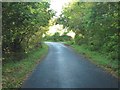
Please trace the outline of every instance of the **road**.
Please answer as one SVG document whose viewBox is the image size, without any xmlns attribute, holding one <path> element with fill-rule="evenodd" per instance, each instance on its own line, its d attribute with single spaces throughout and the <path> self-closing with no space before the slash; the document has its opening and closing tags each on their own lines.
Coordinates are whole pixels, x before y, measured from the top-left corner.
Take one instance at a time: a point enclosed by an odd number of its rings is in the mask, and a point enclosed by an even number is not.
<svg viewBox="0 0 120 90">
<path fill-rule="evenodd" d="M 99 68 L 95 65 L 93 64 L 88 60 L 82 56 L 76 53 L 70 48 L 60 43 L 52 42 L 45 42 L 48 44 L 49 48 L 48 54 L 47 55 L 39 64 L 28 78 L 24 83 L 23 82 L 22 88 L 118 88 L 118 80 L 110 74 L 103 70 L 104 69 Z"/>
</svg>

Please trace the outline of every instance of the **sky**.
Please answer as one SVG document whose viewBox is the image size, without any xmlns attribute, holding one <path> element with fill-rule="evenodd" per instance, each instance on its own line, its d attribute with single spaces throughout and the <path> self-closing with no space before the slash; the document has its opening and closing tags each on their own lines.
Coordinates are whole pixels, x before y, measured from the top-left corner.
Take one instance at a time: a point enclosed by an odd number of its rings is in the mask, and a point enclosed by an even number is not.
<svg viewBox="0 0 120 90">
<path fill-rule="evenodd" d="M 59 16 L 61 13 L 64 5 L 65 6 L 70 2 L 74 0 L 51 0 L 50 3 L 50 8 L 54 10 L 55 12 L 56 10 L 56 14 L 55 18 L 59 17 Z M 61 36 L 66 30 L 67 29 L 63 29 L 63 25 L 61 25 L 57 24 L 57 25 L 50 26 L 49 29 L 48 33 L 49 35 L 53 35 L 55 32 L 59 32 Z M 72 36 L 74 38 L 75 33 L 74 35 L 74 33 L 70 31 L 67 35 Z"/>
<path fill-rule="evenodd" d="M 56 16 L 59 16 L 61 14 L 62 8 L 63 6 L 69 2 L 73 1 L 71 0 L 51 0 L 50 3 L 50 5 L 51 3 L 50 8 L 56 11 L 56 13 L 57 11 Z"/>
<path fill-rule="evenodd" d="M 54 10 L 56 13 L 56 17 L 60 17 L 58 16 L 60 15 L 62 11 L 64 6 L 65 6 L 70 2 L 73 0 L 51 0 L 50 3 L 50 8 Z M 54 26 L 50 26 L 49 29 L 48 33 L 49 35 L 53 35 L 55 32 L 59 32 L 61 36 L 66 30 L 65 28 L 64 30 L 62 25 L 52 25 Z M 74 37 L 74 33 L 70 32 L 69 34 L 68 32 L 68 35 Z"/>
</svg>

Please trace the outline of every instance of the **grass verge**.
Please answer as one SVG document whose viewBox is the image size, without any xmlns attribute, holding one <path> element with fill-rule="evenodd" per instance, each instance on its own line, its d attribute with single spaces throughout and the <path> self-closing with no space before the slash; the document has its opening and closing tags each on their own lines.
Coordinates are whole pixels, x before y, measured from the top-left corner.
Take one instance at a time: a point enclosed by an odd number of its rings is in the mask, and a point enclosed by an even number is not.
<svg viewBox="0 0 120 90">
<path fill-rule="evenodd" d="M 23 82 L 27 77 L 34 69 L 39 62 L 40 62 L 41 58 L 45 56 L 46 55 L 48 50 L 48 46 L 46 45 L 44 45 L 43 48 L 38 48 L 35 50 L 34 50 L 28 54 L 28 55 L 25 59 L 15 62 L 10 62 L 4 65 L 2 68 L 3 73 L 2 78 L 2 84 L 3 82 L 2 87 L 5 88 L 20 88 Z"/>
<path fill-rule="evenodd" d="M 114 76 L 118 78 L 119 78 L 118 75 L 120 72 L 118 68 L 118 61 L 110 60 L 107 56 L 96 51 L 92 51 L 85 45 L 80 45 L 72 44 L 69 42 L 65 42 L 65 45 L 69 45 L 72 46 L 73 49 L 84 56 L 85 57 L 89 59 L 87 60 L 89 60 L 93 63 L 100 67 L 104 68 L 105 70 L 109 72 Z"/>
</svg>

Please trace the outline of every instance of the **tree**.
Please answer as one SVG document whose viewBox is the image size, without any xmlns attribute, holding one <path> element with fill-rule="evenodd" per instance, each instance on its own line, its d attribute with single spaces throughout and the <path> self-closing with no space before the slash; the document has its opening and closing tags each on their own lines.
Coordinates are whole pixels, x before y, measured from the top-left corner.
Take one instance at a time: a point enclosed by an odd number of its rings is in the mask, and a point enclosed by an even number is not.
<svg viewBox="0 0 120 90">
<path fill-rule="evenodd" d="M 99 51 L 101 53 L 107 54 L 111 59 L 116 60 L 118 59 L 117 52 L 118 54 L 118 27 L 119 29 L 118 22 L 118 6 L 119 6 L 117 2 L 98 2 L 94 3 L 80 2 L 75 2 L 71 4 L 69 5 L 71 6 L 66 7 L 60 17 L 57 21 L 57 23 L 65 25 L 63 26 L 65 27 L 69 27 L 69 31 L 70 30 L 72 29 L 75 33 L 76 34 L 75 39 L 76 44 L 80 45 L 83 44 L 87 45 L 91 50 Z"/>
<path fill-rule="evenodd" d="M 42 34 L 45 32 L 43 28 L 44 27 L 48 25 L 49 21 L 54 14 L 50 9 L 49 11 L 49 3 L 45 2 L 36 3 L 32 3 L 28 2 L 29 3 L 21 2 L 6 2 L 2 3 L 2 5 L 3 10 L 2 11 L 2 39 L 3 37 L 2 42 L 3 49 L 2 47 L 3 55 L 3 56 L 7 56 L 5 55 L 8 54 L 20 52 L 25 53 L 25 52 L 29 52 L 29 50 L 33 48 L 36 44 L 36 43 L 40 42 L 42 38 Z"/>
</svg>

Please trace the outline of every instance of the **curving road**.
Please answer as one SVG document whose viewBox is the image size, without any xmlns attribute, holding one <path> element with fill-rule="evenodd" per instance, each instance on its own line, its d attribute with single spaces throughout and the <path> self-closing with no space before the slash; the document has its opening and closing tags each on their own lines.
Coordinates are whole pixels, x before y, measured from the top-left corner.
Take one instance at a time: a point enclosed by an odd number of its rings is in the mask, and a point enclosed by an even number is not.
<svg viewBox="0 0 120 90">
<path fill-rule="evenodd" d="M 47 55 L 40 63 L 29 77 L 24 83 L 23 82 L 22 88 L 118 88 L 118 80 L 111 75 L 105 72 L 103 69 L 99 68 L 83 57 L 77 54 L 71 49 L 68 47 L 67 47 L 60 43 L 52 42 L 46 42 L 46 45 L 47 43 L 49 47 L 49 51 Z"/>
</svg>

